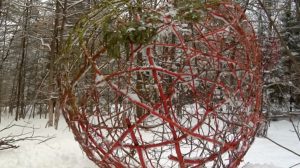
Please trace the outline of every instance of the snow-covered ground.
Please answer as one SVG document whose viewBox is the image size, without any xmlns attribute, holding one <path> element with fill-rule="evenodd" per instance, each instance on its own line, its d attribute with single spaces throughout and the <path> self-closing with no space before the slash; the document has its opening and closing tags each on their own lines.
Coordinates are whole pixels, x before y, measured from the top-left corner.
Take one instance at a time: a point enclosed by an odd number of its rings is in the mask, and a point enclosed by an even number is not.
<svg viewBox="0 0 300 168">
<path fill-rule="evenodd" d="M 16 124 L 25 125 L 29 127 L 35 127 L 34 131 L 36 136 L 55 136 L 55 138 L 39 144 L 39 141 L 28 141 L 19 143 L 20 147 L 16 149 L 0 151 L 0 167 L 3 168 L 97 168 L 84 154 L 77 143 L 74 139 L 72 134 L 67 127 L 65 122 L 61 120 L 57 131 L 52 128 L 45 128 L 46 123 L 46 119 L 37 119 L 33 121 L 20 121 Z M 257 138 L 252 147 L 247 154 L 241 167 L 246 168 L 288 168 L 300 162 L 300 157 L 297 156 L 277 146 L 268 140 L 261 138 Z M 296 135 L 293 131 L 291 123 L 287 121 L 278 121 L 273 123 L 272 121 L 268 136 L 277 142 L 293 150 L 298 153 L 300 153 L 300 143 Z M 0 138 L 9 134 L 18 134 L 24 132 L 31 132 L 33 128 L 28 128 L 20 129 L 20 127 L 15 127 L 6 131 L 0 132 Z M 5 117 L 0 124 L 0 130 L 14 119 Z M 292 168 L 300 168 L 300 165 L 298 165 Z"/>
<path fill-rule="evenodd" d="M 269 167 L 266 166 L 266 168 L 273 168 L 279 167 L 284 168 L 289 168 L 293 166 L 293 168 L 300 168 L 300 161 L 300 157 L 284 149 L 279 147 L 265 138 L 256 138 L 254 143 L 246 155 L 244 159 L 245 164 L 248 162 L 253 164 L 258 163 L 256 164 L 269 164 Z M 276 121 L 272 122 L 268 132 L 268 137 L 274 141 L 290 149 L 299 154 L 300 154 L 300 142 L 297 137 L 297 136 L 294 132 L 292 125 L 289 121 Z M 298 164 L 299 162 L 299 165 L 295 165 Z"/>
<path fill-rule="evenodd" d="M 42 119 L 40 120 L 35 120 L 33 125 L 33 121 L 21 121 L 17 123 L 20 125 L 34 126 L 36 128 L 34 131 L 36 136 L 55 136 L 55 138 L 40 144 L 39 145 L 39 141 L 28 141 L 19 143 L 20 147 L 16 149 L 0 151 L 0 168 L 97 168 L 84 154 L 77 143 L 74 139 L 72 134 L 67 127 L 65 122 L 62 119 L 59 124 L 59 130 L 54 130 L 54 128 L 44 128 L 48 120 Z M 20 127 L 10 128 L 9 132 L 7 131 L 0 133 L 0 137 L 8 133 L 18 134 L 22 132 L 30 132 L 33 130 L 30 128 L 22 129 L 18 128 Z M 9 123 L 7 119 L 0 124 L 0 129 Z M 8 120 L 11 121 L 12 117 Z M 26 123 L 29 122 L 30 124 Z"/>
</svg>

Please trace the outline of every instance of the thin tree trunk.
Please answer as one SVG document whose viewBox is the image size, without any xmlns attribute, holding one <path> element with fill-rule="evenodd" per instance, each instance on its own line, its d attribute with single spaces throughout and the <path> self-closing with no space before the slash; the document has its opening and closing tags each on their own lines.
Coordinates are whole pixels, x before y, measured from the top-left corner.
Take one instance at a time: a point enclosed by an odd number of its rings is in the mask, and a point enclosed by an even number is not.
<svg viewBox="0 0 300 168">
<path fill-rule="evenodd" d="M 1 108 L 5 99 L 5 98 L 2 92 L 4 86 L 3 85 L 3 64 L 5 57 L 5 48 L 6 42 L 7 28 L 6 24 L 4 25 L 3 42 L 2 55 L 0 65 L 0 123 L 1 121 Z M 3 5 L 2 0 L 0 0 L 0 14 L 1 22 L 0 26 L 2 27 L 3 21 L 5 24 L 7 20 L 7 14 L 5 18 L 6 19 L 2 19 L 2 15 Z"/>
<path fill-rule="evenodd" d="M 2 16 L 2 12 L 3 4 L 2 0 L 0 0 L 0 18 Z"/>
<path fill-rule="evenodd" d="M 42 108 L 42 104 L 39 105 L 40 118 L 41 120 L 42 116 L 42 113 L 43 109 Z"/>
<path fill-rule="evenodd" d="M 33 120 L 35 117 L 35 110 L 36 104 L 33 104 Z"/>
<path fill-rule="evenodd" d="M 64 2 L 63 9 L 62 14 L 63 12 L 63 17 L 61 22 L 60 37 L 59 43 L 62 44 L 62 43 L 64 40 L 64 35 L 65 25 L 67 17 L 66 18 L 67 12 L 67 8 L 68 0 L 65 0 Z M 55 114 L 54 117 L 54 125 L 55 129 L 58 129 L 58 126 L 60 114 L 60 107 L 59 102 L 61 102 L 57 99 L 56 105 L 54 113 Z M 63 48 L 63 46 L 61 45 L 60 46 L 56 46 L 59 48 L 57 50 L 58 52 L 59 55 Z M 58 83 L 58 88 L 60 88 L 59 84 Z"/>
<path fill-rule="evenodd" d="M 59 20 L 60 8 L 60 4 L 59 0 L 56 0 L 55 18 L 53 34 L 51 44 L 51 49 L 49 57 L 49 77 L 48 96 L 49 100 L 48 101 L 48 114 L 49 112 L 48 126 L 51 127 L 53 126 L 54 118 L 54 107 L 55 101 L 56 101 L 54 97 L 55 89 L 55 70 L 54 65 L 56 57 L 58 53 L 58 30 Z"/>
<path fill-rule="evenodd" d="M 16 90 L 16 76 L 13 81 L 13 84 L 10 96 L 9 105 L 9 113 L 12 117 L 13 113 L 14 105 L 15 101 L 13 100 L 15 100 Z"/>
<path fill-rule="evenodd" d="M 137 79 L 136 88 L 137 92 L 141 92 L 142 90 L 142 84 L 143 86 L 142 82 L 143 84 L 142 79 L 143 81 L 142 75 L 142 71 L 141 73 L 137 73 Z M 136 106 L 136 112 L 137 118 L 140 118 L 144 113 L 144 112 L 143 108 L 142 108 L 138 106 Z M 143 57 L 142 53 L 138 53 L 137 56 L 137 62 L 138 66 L 142 66 L 143 65 L 143 61 L 142 58 L 143 60 L 142 56 Z"/>
<path fill-rule="evenodd" d="M 54 126 L 57 131 L 58 127 L 58 126 L 60 114 L 60 104 L 61 103 L 57 102 L 55 108 L 55 115 Z"/>
<path fill-rule="evenodd" d="M 137 92 L 141 92 L 142 90 L 143 85 L 143 81 L 142 81 L 143 79 L 142 74 L 143 76 L 142 71 L 141 73 L 137 73 L 137 79 L 136 88 Z M 137 12 L 138 13 L 132 13 L 131 16 L 132 14 L 133 19 L 136 19 L 134 15 L 137 14 L 142 13 L 142 2 L 143 1 L 139 0 L 137 1 L 139 9 L 138 7 Z M 141 52 L 137 54 L 137 64 L 138 66 L 142 66 L 143 64 L 143 56 Z M 140 118 L 144 113 L 144 112 L 143 108 L 142 108 L 138 106 L 136 106 L 136 112 L 137 118 Z M 142 102 L 142 99 L 141 100 Z"/>
<path fill-rule="evenodd" d="M 296 19 L 299 23 L 300 19 L 300 1 L 298 0 L 294 0 L 296 5 Z"/>
<path fill-rule="evenodd" d="M 18 77 L 17 96 L 17 108 L 15 118 L 16 122 L 19 118 L 24 118 L 25 112 L 24 108 L 25 104 L 25 97 L 24 93 L 25 89 L 25 74 L 26 76 L 25 69 L 25 61 L 27 53 L 27 32 L 28 28 L 30 11 L 29 7 L 31 3 L 31 0 L 30 1 L 26 1 L 25 17 L 24 29 L 22 33 L 22 37 L 21 44 L 22 49 L 21 58 L 18 71 Z"/>
</svg>

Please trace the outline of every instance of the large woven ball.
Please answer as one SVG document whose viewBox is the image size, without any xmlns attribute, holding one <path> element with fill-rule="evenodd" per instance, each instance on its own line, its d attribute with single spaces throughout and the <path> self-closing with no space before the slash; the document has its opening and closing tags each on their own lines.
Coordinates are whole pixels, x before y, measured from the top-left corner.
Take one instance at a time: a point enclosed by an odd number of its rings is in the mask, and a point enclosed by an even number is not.
<svg viewBox="0 0 300 168">
<path fill-rule="evenodd" d="M 261 56 L 253 29 L 246 17 L 243 9 L 238 5 L 229 1 L 216 1 L 212 3 L 203 3 L 197 1 L 190 0 L 176 3 L 172 2 L 161 3 L 154 5 L 148 1 L 144 1 L 140 4 L 134 1 L 105 1 L 79 22 L 68 42 L 69 46 L 65 56 L 65 72 L 62 76 L 61 104 L 65 117 L 77 140 L 89 158 L 100 167 L 156 167 L 237 167 L 253 141 L 261 116 Z"/>
</svg>

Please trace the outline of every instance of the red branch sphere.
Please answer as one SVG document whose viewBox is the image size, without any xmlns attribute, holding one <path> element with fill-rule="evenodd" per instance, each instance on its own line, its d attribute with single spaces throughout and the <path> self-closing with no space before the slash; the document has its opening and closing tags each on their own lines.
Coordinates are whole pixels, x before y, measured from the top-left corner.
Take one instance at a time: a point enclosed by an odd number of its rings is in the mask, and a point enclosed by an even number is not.
<svg viewBox="0 0 300 168">
<path fill-rule="evenodd" d="M 114 167 L 118 168 L 133 167 L 220 167 L 237 167 L 252 143 L 261 119 L 261 95 L 262 61 L 259 47 L 252 27 L 240 6 L 228 1 L 215 4 L 207 4 L 192 12 L 200 17 L 194 17 L 190 18 L 179 10 L 170 2 L 154 8 L 144 8 L 143 14 L 135 14 L 134 19 L 138 26 L 126 26 L 127 42 L 123 46 L 124 39 L 119 39 L 114 44 L 113 35 L 106 35 L 103 27 L 97 29 L 96 25 L 99 20 L 93 12 L 89 15 L 89 23 L 83 24 L 86 33 L 91 32 L 83 37 L 78 37 L 69 54 L 74 56 L 79 47 L 82 52 L 73 63 L 73 67 L 81 67 L 79 71 L 73 70 L 71 66 L 62 79 L 61 105 L 67 122 L 72 130 L 77 140 L 88 157 L 100 167 Z M 126 12 L 113 18 L 110 28 L 116 35 L 127 13 Z M 156 21 L 150 20 L 145 14 L 155 15 Z M 104 45 L 106 38 L 110 40 Z M 138 43 L 135 38 L 143 42 Z M 112 53 L 117 55 L 111 58 Z"/>
</svg>

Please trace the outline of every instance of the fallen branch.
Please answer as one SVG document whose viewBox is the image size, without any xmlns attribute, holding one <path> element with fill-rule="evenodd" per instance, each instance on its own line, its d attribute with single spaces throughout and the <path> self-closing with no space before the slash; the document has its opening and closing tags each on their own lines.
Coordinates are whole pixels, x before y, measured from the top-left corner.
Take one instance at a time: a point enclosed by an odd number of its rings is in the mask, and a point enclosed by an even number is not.
<svg viewBox="0 0 300 168">
<path fill-rule="evenodd" d="M 296 167 L 296 166 L 300 165 L 300 163 L 296 163 L 298 164 L 295 164 L 289 167 L 290 168 Z"/>
<path fill-rule="evenodd" d="M 300 141 L 300 135 L 299 128 L 297 128 L 293 121 L 291 117 L 289 119 L 292 124 L 294 130 L 297 136 L 299 141 Z"/>
<path fill-rule="evenodd" d="M 294 151 L 293 151 L 290 149 L 286 147 L 285 147 L 282 145 L 269 138 L 266 136 L 263 137 L 267 139 L 270 141 L 280 147 L 296 155 L 300 157 L 300 154 L 299 154 Z"/>
<path fill-rule="evenodd" d="M 21 133 L 16 135 L 10 134 L 3 137 L 0 137 L 0 150 L 15 149 L 19 147 L 20 146 L 15 143 L 22 141 L 39 141 L 38 145 L 39 144 L 43 143 L 51 139 L 56 138 L 53 136 L 35 136 L 34 134 L 35 132 L 33 131 L 37 128 L 25 126 L 24 125 L 12 124 L 12 122 L 2 129 L 0 131 L 1 132 L 8 130 L 14 127 L 20 127 L 23 129 Z M 30 132 L 25 133 L 24 130 L 26 128 L 30 128 L 33 130 Z"/>
</svg>

